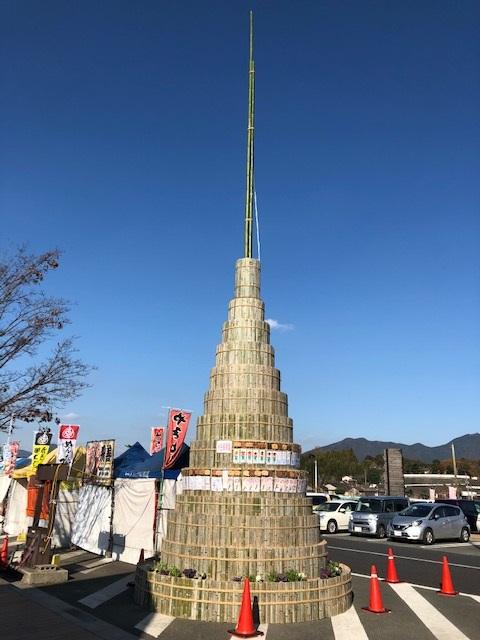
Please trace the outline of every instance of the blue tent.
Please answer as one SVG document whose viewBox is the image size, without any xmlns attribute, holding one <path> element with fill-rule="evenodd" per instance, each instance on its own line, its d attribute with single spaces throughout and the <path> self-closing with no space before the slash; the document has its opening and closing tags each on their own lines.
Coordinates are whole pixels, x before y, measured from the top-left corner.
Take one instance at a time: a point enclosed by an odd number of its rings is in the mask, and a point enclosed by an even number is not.
<svg viewBox="0 0 480 640">
<path fill-rule="evenodd" d="M 114 477 L 127 477 L 122 475 L 122 474 L 125 469 L 130 469 L 137 465 L 143 464 L 152 457 L 138 441 L 114 459 Z"/>
<path fill-rule="evenodd" d="M 115 477 L 128 478 L 141 478 L 160 479 L 162 476 L 162 470 L 165 452 L 163 448 L 161 451 L 149 457 L 150 458 L 128 467 L 125 466 L 115 470 Z M 184 443 L 179 456 L 173 468 L 164 471 L 164 479 L 176 479 L 183 468 L 189 465 L 189 446 Z"/>
</svg>

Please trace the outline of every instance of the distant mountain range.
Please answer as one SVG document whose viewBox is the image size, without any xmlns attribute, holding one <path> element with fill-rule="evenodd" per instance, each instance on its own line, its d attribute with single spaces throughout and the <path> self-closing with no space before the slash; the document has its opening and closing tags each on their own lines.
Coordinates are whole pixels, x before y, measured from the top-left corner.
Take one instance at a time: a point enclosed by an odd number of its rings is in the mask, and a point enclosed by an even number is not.
<svg viewBox="0 0 480 640">
<path fill-rule="evenodd" d="M 317 451 L 345 450 L 352 449 L 359 460 L 363 460 L 367 455 L 374 456 L 379 454 L 383 454 L 384 448 L 398 448 L 402 449 L 404 458 L 419 460 L 425 462 L 431 462 L 435 459 L 444 460 L 451 457 L 451 444 L 455 444 L 455 454 L 457 459 L 464 458 L 472 460 L 476 460 L 480 459 L 480 433 L 467 434 L 452 440 L 445 444 L 433 447 L 430 447 L 420 443 L 409 445 L 396 442 L 382 441 L 373 441 L 363 438 L 347 438 L 335 443 L 321 447 L 317 447 L 303 455 Z"/>
</svg>

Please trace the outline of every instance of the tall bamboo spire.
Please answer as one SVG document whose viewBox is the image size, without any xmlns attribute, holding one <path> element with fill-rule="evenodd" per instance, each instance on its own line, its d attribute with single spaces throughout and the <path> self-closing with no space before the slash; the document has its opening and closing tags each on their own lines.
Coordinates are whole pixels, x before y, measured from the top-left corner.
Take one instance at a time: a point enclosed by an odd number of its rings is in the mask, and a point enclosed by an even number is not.
<svg viewBox="0 0 480 640">
<path fill-rule="evenodd" d="M 253 220 L 254 180 L 254 111 L 255 77 L 255 69 L 253 57 L 253 12 L 250 10 L 250 37 L 249 62 L 248 111 L 247 140 L 246 175 L 245 225 L 244 240 L 244 257 L 252 258 Z"/>
<path fill-rule="evenodd" d="M 175 508 L 161 513 L 167 517 L 159 519 L 162 564 L 179 569 L 180 576 L 150 570 L 151 564 L 139 563 L 135 581 L 135 600 L 165 615 L 212 622 L 231 622 L 236 620 L 243 587 L 237 576 L 284 576 L 292 568 L 302 580 L 290 585 L 280 582 L 256 582 L 252 584 L 253 598 L 257 600 L 260 619 L 266 624 L 314 621 L 346 611 L 352 604 L 351 572 L 342 564 L 340 577 L 324 578 L 327 559 L 326 541 L 322 539 L 317 516 L 313 513 L 311 499 L 305 496 L 308 472 L 300 468 L 301 447 L 293 439 L 293 420 L 289 415 L 287 394 L 281 387 L 281 376 L 275 362 L 275 351 L 270 342 L 270 325 L 265 319 L 265 307 L 260 291 L 261 263 L 252 256 L 254 192 L 253 171 L 254 94 L 253 17 L 250 13 L 250 43 L 245 232 L 245 256 L 236 261 L 234 294 L 230 300 L 203 404 L 203 414 L 198 417 L 195 437 L 190 443 L 189 466 L 182 469 L 182 492 L 177 492 Z M 186 577 L 191 571 L 205 578 L 201 581 Z M 212 286 L 210 277 L 204 282 L 207 289 Z"/>
</svg>

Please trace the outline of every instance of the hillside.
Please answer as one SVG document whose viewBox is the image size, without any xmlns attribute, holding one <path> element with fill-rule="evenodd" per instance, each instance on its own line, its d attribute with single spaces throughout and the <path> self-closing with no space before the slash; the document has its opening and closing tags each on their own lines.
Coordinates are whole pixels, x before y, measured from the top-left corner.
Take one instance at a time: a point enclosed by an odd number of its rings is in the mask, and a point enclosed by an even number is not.
<svg viewBox="0 0 480 640">
<path fill-rule="evenodd" d="M 417 443 L 410 445 L 397 442 L 385 441 L 373 441 L 363 438 L 346 438 L 338 442 L 321 447 L 317 447 L 303 455 L 317 451 L 341 450 L 352 449 L 359 460 L 363 460 L 367 455 L 374 456 L 379 454 L 383 454 L 384 448 L 401 448 L 405 458 L 427 462 L 432 462 L 434 459 L 443 460 L 451 457 L 451 443 L 455 445 L 456 458 L 465 458 L 473 460 L 480 460 L 480 433 L 468 434 L 454 439 L 445 444 L 433 447 L 427 446 L 421 443 Z"/>
</svg>

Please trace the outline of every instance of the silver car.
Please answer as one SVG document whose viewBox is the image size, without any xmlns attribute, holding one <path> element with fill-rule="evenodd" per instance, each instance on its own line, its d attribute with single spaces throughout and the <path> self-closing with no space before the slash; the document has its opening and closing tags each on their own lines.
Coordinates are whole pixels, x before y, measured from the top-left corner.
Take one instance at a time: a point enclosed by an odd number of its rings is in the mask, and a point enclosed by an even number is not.
<svg viewBox="0 0 480 640">
<path fill-rule="evenodd" d="M 458 539 L 462 542 L 468 542 L 470 537 L 470 528 L 467 520 L 462 510 L 458 507 L 446 504 L 416 503 L 396 515 L 389 526 L 388 535 L 390 539 L 403 539 L 419 541 L 431 546 L 437 539 Z"/>
<path fill-rule="evenodd" d="M 409 504 L 408 498 L 400 496 L 371 496 L 373 497 L 362 496 L 359 500 L 349 522 L 348 528 L 351 535 L 375 535 L 380 538 L 385 538 L 387 534 L 389 525 L 393 519 L 396 513 L 403 511 Z"/>
</svg>

